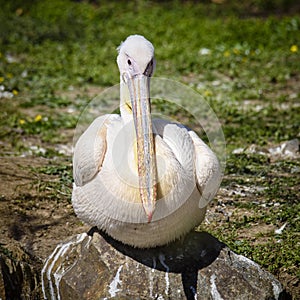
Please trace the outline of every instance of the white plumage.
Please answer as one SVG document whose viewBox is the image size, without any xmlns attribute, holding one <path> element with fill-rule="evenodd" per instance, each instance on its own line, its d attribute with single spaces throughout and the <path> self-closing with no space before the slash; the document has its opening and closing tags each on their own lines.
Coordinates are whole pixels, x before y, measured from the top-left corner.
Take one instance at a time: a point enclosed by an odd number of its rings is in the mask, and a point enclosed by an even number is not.
<svg viewBox="0 0 300 300">
<path fill-rule="evenodd" d="M 74 187 L 72 197 L 73 207 L 78 217 L 87 223 L 105 231 L 114 238 L 127 244 L 137 247 L 151 247 L 165 244 L 180 237 L 202 222 L 208 202 L 213 198 L 219 187 L 221 174 L 218 160 L 212 151 L 194 132 L 189 130 L 184 126 L 157 119 L 152 121 L 146 115 L 148 110 L 143 111 L 143 106 L 150 102 L 148 98 L 147 81 L 152 74 L 155 66 L 154 49 L 151 43 L 141 36 L 131 36 L 119 47 L 118 64 L 120 72 L 121 84 L 120 107 L 121 115 L 107 115 L 99 117 L 95 120 L 79 139 L 75 147 L 73 160 L 74 174 Z M 137 130 L 142 130 L 140 145 L 137 137 L 141 133 Z M 145 127 L 153 129 L 150 135 Z M 139 152 L 138 147 L 142 148 L 143 152 Z M 137 117 L 133 110 L 137 109 Z M 153 141 L 148 136 L 154 136 Z"/>
</svg>

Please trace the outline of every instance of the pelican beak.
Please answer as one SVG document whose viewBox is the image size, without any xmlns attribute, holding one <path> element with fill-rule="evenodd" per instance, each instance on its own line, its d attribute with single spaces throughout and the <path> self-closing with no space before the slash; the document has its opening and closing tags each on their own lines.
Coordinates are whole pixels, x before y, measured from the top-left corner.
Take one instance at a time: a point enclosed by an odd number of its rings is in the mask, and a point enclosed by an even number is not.
<svg viewBox="0 0 300 300">
<path fill-rule="evenodd" d="M 157 173 L 155 155 L 154 142 L 150 109 L 150 77 L 143 74 L 139 74 L 127 79 L 127 83 L 130 95 L 137 141 L 138 177 L 139 175 L 139 187 L 142 204 L 148 218 L 148 222 L 150 222 L 155 208 L 156 196 L 156 179 Z"/>
</svg>

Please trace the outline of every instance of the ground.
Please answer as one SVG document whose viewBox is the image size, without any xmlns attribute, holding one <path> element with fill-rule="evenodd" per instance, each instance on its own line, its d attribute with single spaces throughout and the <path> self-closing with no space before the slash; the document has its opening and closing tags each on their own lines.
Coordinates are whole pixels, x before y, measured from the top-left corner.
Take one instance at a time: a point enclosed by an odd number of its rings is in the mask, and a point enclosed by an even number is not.
<svg viewBox="0 0 300 300">
<path fill-rule="evenodd" d="M 156 50 L 157 68 L 154 76 L 168 78 L 187 85 L 194 90 L 212 107 L 222 126 L 226 142 L 226 168 L 220 191 L 209 207 L 206 219 L 198 229 L 207 231 L 225 243 L 234 251 L 255 261 L 281 281 L 294 299 L 300 299 L 299 211 L 300 187 L 299 133 L 300 123 L 300 22 L 298 1 L 249 1 L 245 4 L 234 1 L 181 1 L 152 2 L 146 1 L 122 2 L 100 1 L 1 1 L 0 21 L 0 203 L 0 248 L 9 248 L 17 242 L 28 252 L 44 261 L 57 244 L 71 235 L 90 229 L 76 218 L 71 205 L 72 177 L 72 149 L 74 132 L 80 114 L 92 98 L 119 81 L 119 76 L 116 64 L 116 48 L 129 34 L 140 33 L 152 41 Z M 153 99 L 153 108 L 195 130 L 207 141 L 193 115 L 193 108 L 200 109 L 199 102 L 190 101 L 188 111 L 169 102 Z M 116 107 L 105 102 L 106 110 L 112 110 Z"/>
<path fill-rule="evenodd" d="M 76 217 L 73 212 L 70 200 L 64 197 L 60 199 L 49 198 L 48 191 L 38 192 L 40 182 L 51 181 L 58 180 L 53 176 L 40 176 L 31 171 L 34 168 L 39 168 L 49 164 L 44 159 L 23 157 L 25 158 L 1 158 L 1 193 L 0 210 L 1 218 L 0 222 L 1 234 L 1 245 L 9 248 L 9 244 L 12 239 L 18 241 L 27 251 L 44 260 L 54 250 L 55 246 L 67 237 L 88 229 L 88 227 L 83 225 Z"/>
<path fill-rule="evenodd" d="M 70 200 L 71 185 L 61 188 L 61 172 L 53 175 L 51 169 L 61 165 L 71 169 L 71 162 L 70 157 L 57 158 L 55 161 L 29 155 L 24 157 L 1 157 L 0 186 L 1 193 L 0 204 L 0 211 L 1 245 L 9 249 L 17 242 L 29 253 L 43 261 L 50 255 L 58 243 L 73 235 L 89 230 L 90 226 L 83 224 L 74 214 Z M 266 204 L 265 199 L 258 197 L 259 187 L 249 187 L 237 184 L 238 179 L 234 176 L 227 175 L 224 179 L 227 184 L 223 184 L 215 200 L 209 207 L 205 221 L 199 230 L 223 230 L 218 234 L 221 241 L 224 234 L 228 234 L 236 222 L 241 222 L 245 225 L 239 229 L 234 238 L 235 241 L 248 241 L 253 248 L 259 245 L 269 245 L 271 237 L 277 228 L 274 224 L 261 220 L 251 226 L 247 226 L 247 219 L 257 218 L 257 212 L 242 207 L 242 203 L 248 203 L 252 201 L 265 208 L 261 212 L 272 205 L 276 207 L 276 203 Z M 276 274 L 278 279 L 283 283 L 287 290 L 296 300 L 299 294 L 299 279 L 282 269 Z M 234 205 L 238 197 L 240 208 Z M 41 174 L 41 170 L 49 170 L 51 171 Z M 299 189 L 299 184 L 292 189 Z M 285 177 L 290 174 L 280 174 Z M 69 192 L 64 192 L 67 188 Z"/>
</svg>

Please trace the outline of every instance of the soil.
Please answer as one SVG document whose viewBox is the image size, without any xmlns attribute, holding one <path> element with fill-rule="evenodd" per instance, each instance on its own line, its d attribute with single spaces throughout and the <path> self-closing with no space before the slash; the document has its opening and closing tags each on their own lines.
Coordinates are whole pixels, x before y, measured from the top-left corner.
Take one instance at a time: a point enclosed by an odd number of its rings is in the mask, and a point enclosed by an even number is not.
<svg viewBox="0 0 300 300">
<path fill-rule="evenodd" d="M 1 164 L 0 175 L 0 216 L 1 214 L 0 225 L 1 245 L 9 249 L 12 240 L 18 241 L 23 248 L 28 252 L 44 261 L 49 256 L 56 246 L 59 243 L 72 235 L 86 231 L 89 227 L 81 223 L 76 217 L 74 213 L 69 199 L 65 197 L 60 197 L 60 199 L 50 199 L 47 190 L 41 191 L 38 190 L 38 184 L 42 181 L 52 181 L 56 179 L 51 175 L 38 176 L 31 171 L 32 167 L 41 167 L 48 163 L 46 159 L 34 157 L 0 157 Z"/>
</svg>

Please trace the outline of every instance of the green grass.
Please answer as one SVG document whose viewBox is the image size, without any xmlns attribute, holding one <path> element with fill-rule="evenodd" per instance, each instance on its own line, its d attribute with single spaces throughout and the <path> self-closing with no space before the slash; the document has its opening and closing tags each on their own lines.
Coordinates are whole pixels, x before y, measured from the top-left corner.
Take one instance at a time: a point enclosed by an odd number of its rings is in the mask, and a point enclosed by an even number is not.
<svg viewBox="0 0 300 300">
<path fill-rule="evenodd" d="M 60 98 L 55 94 L 59 90 L 64 90 L 71 86 L 97 85 L 102 86 L 109 86 L 118 82 L 118 72 L 115 61 L 116 55 L 115 47 L 129 34 L 140 33 L 148 37 L 155 45 L 158 64 L 156 76 L 164 76 L 178 80 L 184 77 L 192 78 L 190 85 L 206 96 L 219 117 L 227 125 L 224 130 L 229 143 L 253 143 L 259 137 L 259 143 L 274 142 L 293 137 L 299 125 L 299 107 L 281 112 L 274 105 L 283 102 L 288 95 L 281 93 L 288 81 L 299 75 L 299 52 L 293 53 L 290 49 L 292 45 L 300 45 L 300 18 L 296 16 L 278 18 L 272 16 L 266 19 L 252 18 L 241 19 L 235 13 L 228 16 L 215 17 L 219 11 L 216 6 L 195 5 L 187 2 L 178 6 L 172 3 L 161 5 L 141 1 L 137 3 L 125 4 L 104 3 L 95 7 L 86 3 L 60 1 L 42 2 L 24 5 L 20 3 L 2 5 L 8 9 L 2 11 L 0 72 L 3 80 L 2 84 L 8 92 L 22 92 L 22 99 L 13 97 L 14 101 L 22 101 L 22 106 L 44 105 L 50 107 L 70 105 L 70 100 Z M 241 101 L 251 99 L 273 104 L 258 112 L 252 110 L 240 111 Z M 199 54 L 204 47 L 210 50 L 208 55 Z M 266 127 L 261 127 L 261 123 L 267 120 Z M 278 114 L 278 119 L 274 121 L 273 114 Z M 210 12 L 211 17 L 206 16 L 207 8 Z M 216 82 L 221 82 L 218 86 L 211 85 Z M 294 89 L 298 98 L 298 90 Z M 287 121 L 291 126 L 286 126 Z"/>
<path fill-rule="evenodd" d="M 210 3 L 167 1 L 162 4 L 154 1 L 114 2 L 103 1 L 92 4 L 87 1 L 54 1 L 1 1 L 0 56 L 0 84 L 7 97 L 0 98 L 1 108 L 0 114 L 1 140 L 7 146 L 8 152 L 18 156 L 28 149 L 27 141 L 36 141 L 47 150 L 44 154 L 34 154 L 52 158 L 59 155 L 53 144 L 73 142 L 69 136 L 60 136 L 65 132 L 74 129 L 81 109 L 89 100 L 83 91 L 95 86 L 106 87 L 118 83 L 119 77 L 116 62 L 116 48 L 128 35 L 136 33 L 145 35 L 156 47 L 157 68 L 155 76 L 171 78 L 187 84 L 202 94 L 214 110 L 222 124 L 227 144 L 227 166 L 223 187 L 229 187 L 233 184 L 266 187 L 256 195 L 256 201 L 266 206 L 257 205 L 253 199 L 246 201 L 235 195 L 232 207 L 251 211 L 251 216 L 239 216 L 208 230 L 228 244 L 232 249 L 253 259 L 277 275 L 283 273 L 300 278 L 295 266 L 299 266 L 299 255 L 295 250 L 299 245 L 299 160 L 282 158 L 274 161 L 266 156 L 251 153 L 233 154 L 232 150 L 239 148 L 248 148 L 253 144 L 263 147 L 268 147 L 299 136 L 300 120 L 300 17 L 290 9 L 296 1 L 251 1 L 240 5 L 235 0 L 221 5 Z M 267 241 L 253 245 L 251 238 L 239 238 L 240 230 L 259 224 L 272 224 L 279 228 L 285 221 L 289 223 L 281 236 L 262 234 Z M 53 192 L 70 184 L 70 170 L 62 166 L 47 166 L 37 172 L 60 176 L 62 181 L 55 182 L 53 187 L 47 182 Z M 156 100 L 155 105 L 165 114 L 178 117 L 193 128 L 193 122 L 188 113 Z M 289 14 L 278 15 L 278 9 Z M 65 111 L 69 109 L 75 110 L 74 115 Z M 45 184 L 40 183 L 40 187 L 45 188 Z M 73 90 L 78 95 L 71 95 Z"/>
</svg>

